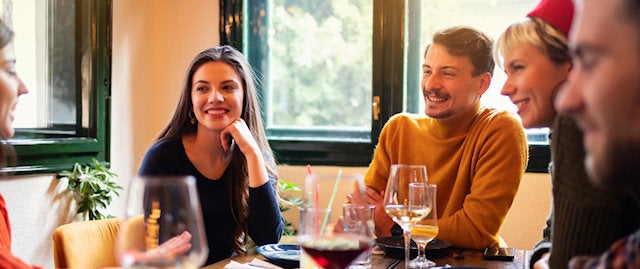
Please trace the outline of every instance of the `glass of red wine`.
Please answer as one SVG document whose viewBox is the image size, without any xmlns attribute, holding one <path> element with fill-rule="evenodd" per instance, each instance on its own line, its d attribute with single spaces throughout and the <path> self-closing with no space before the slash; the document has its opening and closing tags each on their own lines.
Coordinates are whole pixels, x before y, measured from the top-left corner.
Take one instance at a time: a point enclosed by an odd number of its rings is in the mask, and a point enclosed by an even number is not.
<svg viewBox="0 0 640 269">
<path fill-rule="evenodd" d="M 339 171 L 338 175 L 311 175 L 306 178 L 303 199 L 303 204 L 300 210 L 300 223 L 297 236 L 301 249 L 301 268 L 346 269 L 358 257 L 364 252 L 370 250 L 373 245 L 373 236 L 372 226 L 367 224 L 368 218 L 367 214 L 362 214 L 361 229 L 350 229 L 347 233 L 343 228 L 341 222 L 338 217 L 342 216 L 342 202 L 345 196 L 342 192 L 348 193 L 354 191 L 354 188 L 362 189 L 362 176 L 354 175 L 342 175 Z M 338 202 L 333 206 L 334 199 Z"/>
</svg>

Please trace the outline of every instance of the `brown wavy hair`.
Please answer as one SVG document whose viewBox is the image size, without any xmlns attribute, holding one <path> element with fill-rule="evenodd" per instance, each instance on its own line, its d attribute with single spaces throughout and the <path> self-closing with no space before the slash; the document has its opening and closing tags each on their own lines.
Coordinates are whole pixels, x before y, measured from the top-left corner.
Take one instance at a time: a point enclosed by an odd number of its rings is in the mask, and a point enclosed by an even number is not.
<svg viewBox="0 0 640 269">
<path fill-rule="evenodd" d="M 242 53 L 230 46 L 225 45 L 204 50 L 195 57 L 190 64 L 182 86 L 182 92 L 176 109 L 171 120 L 155 141 L 177 138 L 196 133 L 197 125 L 190 122 L 189 112 L 193 110 L 191 98 L 191 87 L 193 75 L 199 67 L 208 62 L 223 62 L 233 67 L 242 80 L 244 94 L 243 107 L 241 117 L 246 123 L 253 137 L 261 149 L 264 155 L 270 182 L 276 184 L 277 175 L 275 167 L 276 163 L 266 137 L 259 106 L 257 88 L 258 81 L 252 68 Z M 228 186 L 232 215 L 238 224 L 234 233 L 233 251 L 237 253 L 245 252 L 245 246 L 248 237 L 247 233 L 249 208 L 248 201 L 249 196 L 248 187 L 248 171 L 245 155 L 239 150 L 234 150 L 229 167 L 230 175 L 234 178 L 228 181 Z"/>
<path fill-rule="evenodd" d="M 465 26 L 457 26 L 441 30 L 435 33 L 432 38 L 432 44 L 438 44 L 444 47 L 448 54 L 458 57 L 464 56 L 469 57 L 474 68 L 472 75 L 474 77 L 484 73 L 488 73 L 493 76 L 494 64 L 492 53 L 493 39 L 482 32 L 474 28 Z M 425 50 L 424 57 L 428 53 L 431 43 Z"/>
<path fill-rule="evenodd" d="M 0 134 L 0 168 L 4 168 L 10 166 L 16 166 L 16 161 L 15 152 L 12 146 L 7 141 L 8 137 L 1 133 Z M 0 48 L 3 48 L 9 44 L 13 41 L 14 33 L 4 22 L 1 18 L 0 20 Z"/>
</svg>

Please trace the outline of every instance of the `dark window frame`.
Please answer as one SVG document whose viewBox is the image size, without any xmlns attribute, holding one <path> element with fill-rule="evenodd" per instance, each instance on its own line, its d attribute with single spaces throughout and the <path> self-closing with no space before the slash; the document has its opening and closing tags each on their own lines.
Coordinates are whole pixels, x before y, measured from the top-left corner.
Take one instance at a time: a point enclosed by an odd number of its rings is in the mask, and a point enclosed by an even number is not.
<svg viewBox="0 0 640 269">
<path fill-rule="evenodd" d="M 416 112 L 419 100 L 404 97 L 416 93 L 410 92 L 404 94 L 404 90 L 419 89 L 419 78 L 406 79 L 406 70 L 421 65 L 419 61 L 404 61 L 407 57 L 421 59 L 421 48 L 412 45 L 420 42 L 409 42 L 409 47 L 405 47 L 405 33 L 397 29 L 404 29 L 406 19 L 408 29 L 420 23 L 419 8 L 410 8 L 412 13 L 409 18 L 405 18 L 405 1 L 389 0 L 373 0 L 373 55 L 373 64 L 372 95 L 380 98 L 380 112 L 378 120 L 372 119 L 370 138 L 360 139 L 364 134 L 356 132 L 343 133 L 335 132 L 310 135 L 310 131 L 300 130 L 268 129 L 268 138 L 279 163 L 296 165 L 309 164 L 348 166 L 368 166 L 373 156 L 373 152 L 382 128 L 391 116 L 403 111 Z M 265 78 L 269 76 L 268 63 L 268 48 L 261 44 L 267 44 L 266 36 L 269 17 L 267 5 L 267 0 L 244 1 L 240 0 L 220 0 L 220 34 L 221 44 L 231 45 L 243 51 L 256 71 Z M 527 172 L 547 172 L 550 159 L 550 150 L 548 144 L 529 143 L 529 160 Z M 415 7 L 419 6 L 420 0 L 407 0 L 406 4 Z M 344 137 L 344 139 L 336 140 L 329 137 Z M 242 3 L 251 3 L 245 8 Z M 250 28 L 244 32 L 243 27 Z"/>
<path fill-rule="evenodd" d="M 76 75 L 77 124 L 44 128 L 18 128 L 14 137 L 8 141 L 14 147 L 17 157 L 17 166 L 2 169 L 18 174 L 50 173 L 71 169 L 75 163 L 90 163 L 94 158 L 101 162 L 109 162 L 109 144 L 111 79 L 112 11 L 112 0 L 76 0 L 76 66 L 79 71 Z M 85 79 L 84 84 L 88 86 L 88 107 L 84 109 L 89 115 L 82 115 L 82 96 L 83 75 Z M 81 65 L 81 57 L 89 58 L 89 64 Z M 82 126 L 82 117 L 88 118 L 87 126 Z"/>
</svg>

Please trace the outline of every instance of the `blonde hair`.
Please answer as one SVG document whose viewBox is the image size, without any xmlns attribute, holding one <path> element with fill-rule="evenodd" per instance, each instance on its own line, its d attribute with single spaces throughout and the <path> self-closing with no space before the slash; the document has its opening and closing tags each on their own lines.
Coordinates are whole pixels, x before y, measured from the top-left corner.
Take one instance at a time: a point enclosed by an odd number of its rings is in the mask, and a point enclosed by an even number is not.
<svg viewBox="0 0 640 269">
<path fill-rule="evenodd" d="M 567 44 L 567 37 L 559 30 L 545 21 L 537 17 L 533 17 L 510 25 L 501 35 L 495 45 L 493 51 L 493 57 L 495 62 L 503 69 L 502 63 L 500 60 L 507 52 L 525 44 L 531 45 L 549 57 L 554 63 L 561 64 L 571 61 Z"/>
</svg>

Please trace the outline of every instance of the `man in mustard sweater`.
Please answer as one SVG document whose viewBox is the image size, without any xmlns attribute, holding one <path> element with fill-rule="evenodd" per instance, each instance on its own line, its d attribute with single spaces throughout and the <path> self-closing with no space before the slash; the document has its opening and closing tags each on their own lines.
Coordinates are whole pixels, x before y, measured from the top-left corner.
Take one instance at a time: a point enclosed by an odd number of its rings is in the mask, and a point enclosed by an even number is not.
<svg viewBox="0 0 640 269">
<path fill-rule="evenodd" d="M 426 164 L 429 183 L 438 185 L 437 205 L 440 229 L 437 238 L 451 242 L 454 246 L 466 248 L 479 249 L 498 244 L 499 232 L 514 198 L 527 164 L 528 148 L 523 128 L 517 119 L 510 113 L 480 106 L 480 97 L 489 87 L 494 66 L 491 49 L 493 41 L 486 35 L 474 29 L 465 27 L 454 27 L 437 32 L 433 37 L 432 44 L 426 48 L 421 86 L 426 107 L 425 112 L 427 116 L 402 113 L 392 117 L 383 128 L 371 163 L 365 177 L 368 197 L 357 197 L 354 193 L 347 198 L 352 202 L 366 202 L 376 205 L 376 236 L 389 236 L 394 223 L 385 212 L 382 202 L 391 164 Z"/>
</svg>

